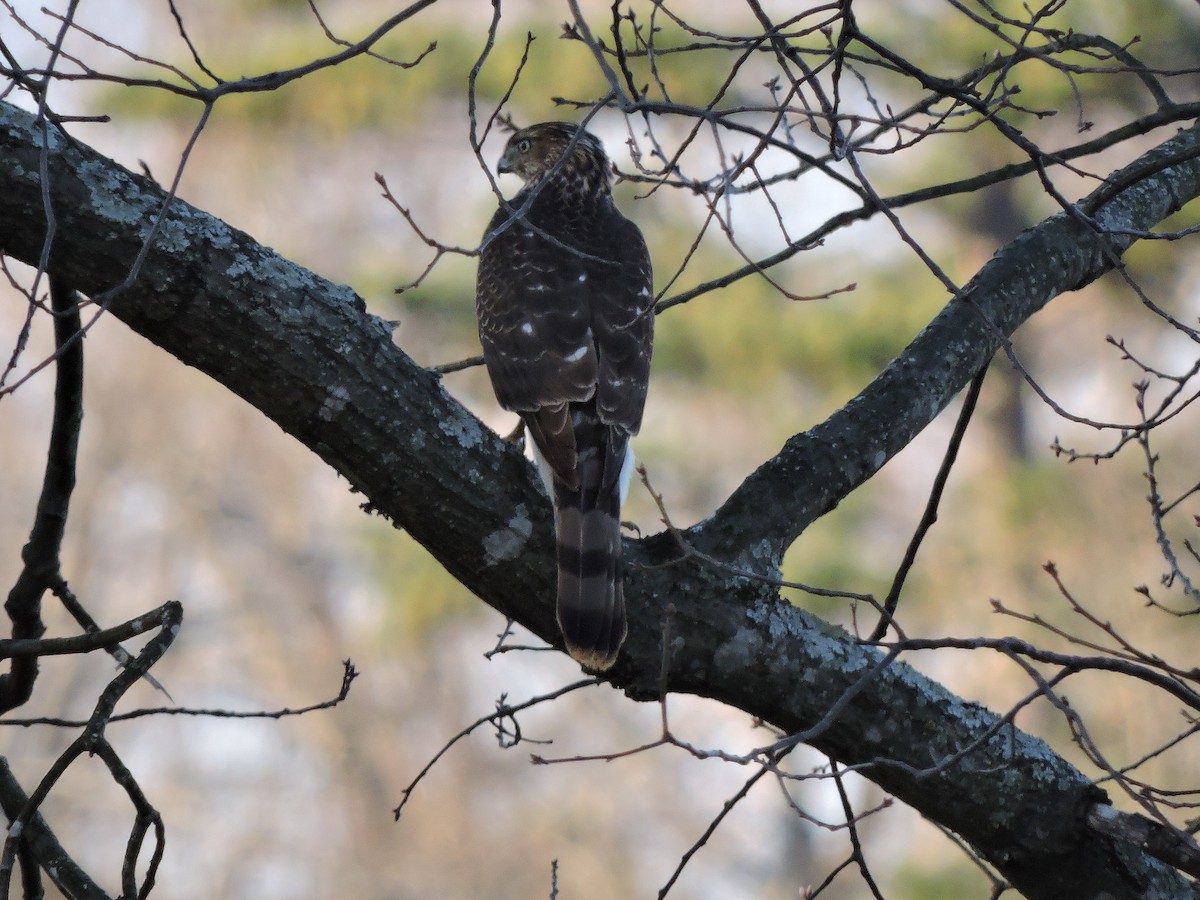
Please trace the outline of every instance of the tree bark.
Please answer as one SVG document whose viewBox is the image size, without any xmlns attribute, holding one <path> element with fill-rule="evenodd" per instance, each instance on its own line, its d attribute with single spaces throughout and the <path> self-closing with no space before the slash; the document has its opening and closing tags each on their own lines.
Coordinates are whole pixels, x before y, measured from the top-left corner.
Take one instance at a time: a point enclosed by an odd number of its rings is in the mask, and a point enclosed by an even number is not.
<svg viewBox="0 0 1200 900">
<path fill-rule="evenodd" d="M 553 540 L 549 505 L 528 463 L 444 391 L 436 378 L 393 345 L 390 331 L 349 288 L 328 283 L 183 201 L 171 202 L 133 279 L 127 277 L 165 202 L 162 189 L 50 128 L 47 141 L 48 189 L 57 224 L 48 268 L 143 336 L 237 393 L 336 469 L 381 512 L 409 532 L 478 597 L 556 646 Z M 957 832 L 1029 898 L 1174 898 L 1193 895 L 1188 879 L 1138 850 L 1087 828 L 1085 813 L 1104 794 L 1042 742 L 835 627 L 782 600 L 772 584 L 682 553 L 674 536 L 665 533 L 627 544 L 630 638 L 608 680 L 639 700 L 658 696 L 661 688 L 711 697 L 763 719 L 859 771 L 929 818 Z M 793 438 L 744 482 L 712 517 L 682 535 L 692 545 L 744 570 L 769 575 L 802 530 L 872 475 L 936 416 L 1015 328 L 1057 295 L 1083 285 L 1109 269 L 1135 237 L 1200 193 L 1199 130 L 1187 129 L 1121 171 L 1074 212 L 1052 217 L 1006 245 L 874 382 L 826 422 Z M 42 131 L 31 115 L 0 102 L 0 251 L 36 266 L 46 224 L 40 175 Z"/>
</svg>

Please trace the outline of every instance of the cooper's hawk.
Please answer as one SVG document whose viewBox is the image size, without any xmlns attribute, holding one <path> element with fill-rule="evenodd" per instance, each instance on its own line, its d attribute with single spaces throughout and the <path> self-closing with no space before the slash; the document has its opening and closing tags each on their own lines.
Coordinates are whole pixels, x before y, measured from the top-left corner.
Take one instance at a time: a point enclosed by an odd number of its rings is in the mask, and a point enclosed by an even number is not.
<svg viewBox="0 0 1200 900">
<path fill-rule="evenodd" d="M 509 139 L 496 171 L 521 176 L 525 187 L 498 210 L 489 224 L 479 262 L 476 295 L 480 340 L 497 399 L 503 407 L 519 414 L 528 430 L 554 502 L 558 567 L 557 617 L 567 649 L 576 660 L 596 670 L 611 667 L 627 632 L 621 578 L 620 509 L 632 465 L 629 438 L 639 430 L 647 391 L 654 317 L 651 262 L 641 232 L 615 208 L 610 190 L 611 167 L 600 141 L 575 123 L 547 122 L 517 131 Z"/>
</svg>

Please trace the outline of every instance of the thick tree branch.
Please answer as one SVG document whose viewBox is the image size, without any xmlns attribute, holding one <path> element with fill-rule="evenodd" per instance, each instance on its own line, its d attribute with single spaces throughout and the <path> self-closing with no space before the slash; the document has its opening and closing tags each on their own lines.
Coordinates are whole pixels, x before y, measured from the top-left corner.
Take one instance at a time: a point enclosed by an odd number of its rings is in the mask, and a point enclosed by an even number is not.
<svg viewBox="0 0 1200 900">
<path fill-rule="evenodd" d="M 793 437 L 741 485 L 711 518 L 694 529 L 693 539 L 699 550 L 748 566 L 777 566 L 784 552 L 805 529 L 861 485 L 926 427 L 1022 324 L 1055 297 L 1084 286 L 1115 267 L 1138 234 L 1146 232 L 1200 194 L 1200 126 L 1193 125 L 1109 177 L 1102 186 L 1074 207 L 1042 222 L 1001 248 L 968 284 L 880 375 L 842 409 L 808 432 Z"/>
<path fill-rule="evenodd" d="M 393 345 L 386 325 L 366 313 L 359 297 L 304 271 L 206 214 L 177 201 L 172 207 L 136 282 L 110 299 L 110 312 L 161 347 L 219 380 L 317 453 L 432 552 L 455 577 L 495 608 L 552 642 L 559 641 L 553 618 L 553 558 L 548 506 L 527 463 L 445 393 L 437 381 Z M 630 640 L 609 680 L 636 697 L 655 697 L 664 681 L 660 623 L 670 616 L 666 688 L 712 697 L 771 722 L 876 781 L 911 806 L 963 836 L 1030 898 L 1171 898 L 1189 895 L 1186 879 L 1137 850 L 1087 829 L 1083 813 L 1101 793 L 1042 742 L 781 599 L 771 583 L 731 575 L 696 556 L 682 558 L 674 537 L 666 533 L 629 545 Z M 789 442 L 780 457 L 765 464 L 693 538 L 741 558 L 753 554 L 732 529 L 767 515 L 781 535 L 761 530 L 764 568 L 803 526 L 873 472 L 926 424 L 994 350 L 999 338 L 1055 294 L 1096 276 L 1106 263 L 1083 224 L 1064 216 L 1056 226 L 1029 231 L 1001 254 L 868 391 L 818 430 Z M 50 267 L 93 297 L 123 281 L 162 195 L 157 187 L 62 136 L 53 136 L 49 173 L 60 228 Z M 37 130 L 31 116 L 0 103 L 0 249 L 20 259 L 37 261 L 42 236 Z M 1152 215 L 1123 194 L 1100 210 L 1130 210 L 1121 227 L 1149 227 Z M 1192 197 L 1184 178 L 1160 172 L 1158 188 L 1170 199 Z M 796 478 L 787 516 L 769 493 Z M 1045 281 L 1009 268 L 1018 257 L 1051 274 Z M 1160 217 L 1180 202 L 1144 200 Z M 1178 161 L 1173 171 L 1191 171 L 1192 163 Z M 807 466 L 835 482 L 831 490 Z"/>
<path fill-rule="evenodd" d="M 108 311 L 182 361 L 214 377 L 320 455 L 380 510 L 434 551 L 455 577 L 481 594 L 495 579 L 510 580 L 533 564 L 547 573 L 540 585 L 528 585 L 510 602 L 497 598 L 496 606 L 550 640 L 556 631 L 552 608 L 530 618 L 530 591 L 549 590 L 554 567 L 545 497 L 527 472 L 527 462 L 445 393 L 436 375 L 420 367 L 394 345 L 388 324 L 366 313 L 363 301 L 347 287 L 334 285 L 298 267 L 216 219 L 177 200 L 159 227 L 155 247 L 145 258 L 136 283 L 107 300 Z M 116 165 L 52 128 L 50 176 L 58 233 L 51 264 L 53 273 L 79 276 L 78 288 L 94 298 L 122 283 L 152 226 L 164 194 L 157 185 Z M 44 227 L 38 173 L 40 130 L 28 113 L 0 103 L 0 251 L 36 265 Z"/>
</svg>

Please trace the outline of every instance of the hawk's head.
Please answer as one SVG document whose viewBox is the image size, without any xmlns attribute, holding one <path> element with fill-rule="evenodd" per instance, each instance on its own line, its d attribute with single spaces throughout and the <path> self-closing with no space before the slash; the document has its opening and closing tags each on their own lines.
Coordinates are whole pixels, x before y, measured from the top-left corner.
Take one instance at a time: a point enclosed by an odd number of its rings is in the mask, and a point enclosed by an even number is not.
<svg viewBox="0 0 1200 900">
<path fill-rule="evenodd" d="M 549 176 L 554 184 L 567 193 L 590 193 L 609 190 L 611 167 L 600 140 L 577 124 L 568 122 L 545 122 L 516 131 L 510 138 L 497 167 L 497 172 L 517 174 L 528 186 L 537 183 Z"/>
</svg>

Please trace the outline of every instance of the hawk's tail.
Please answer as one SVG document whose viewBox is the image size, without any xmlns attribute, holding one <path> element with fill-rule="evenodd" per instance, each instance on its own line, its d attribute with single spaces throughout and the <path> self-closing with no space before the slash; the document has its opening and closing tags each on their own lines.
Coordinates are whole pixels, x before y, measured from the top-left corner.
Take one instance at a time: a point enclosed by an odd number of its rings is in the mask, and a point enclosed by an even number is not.
<svg viewBox="0 0 1200 900">
<path fill-rule="evenodd" d="M 626 439 L 622 434 L 614 444 L 612 433 L 594 444 L 584 438 L 585 427 L 577 428 L 578 452 L 578 490 L 555 483 L 556 530 L 558 571 L 557 619 L 568 650 L 575 660 L 592 669 L 605 670 L 613 665 L 626 635 L 626 619 L 622 586 L 622 552 L 620 519 L 621 495 L 620 470 L 625 463 Z M 600 433 L 611 431 L 596 421 Z"/>
<path fill-rule="evenodd" d="M 618 503 L 606 504 L 607 508 L 595 508 L 584 502 L 586 493 L 560 490 L 556 521 L 558 568 L 557 618 L 568 650 L 573 658 L 589 668 L 602 670 L 610 668 L 615 661 L 626 634 L 626 622 L 621 579 L 621 541 Z"/>
</svg>

